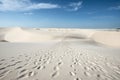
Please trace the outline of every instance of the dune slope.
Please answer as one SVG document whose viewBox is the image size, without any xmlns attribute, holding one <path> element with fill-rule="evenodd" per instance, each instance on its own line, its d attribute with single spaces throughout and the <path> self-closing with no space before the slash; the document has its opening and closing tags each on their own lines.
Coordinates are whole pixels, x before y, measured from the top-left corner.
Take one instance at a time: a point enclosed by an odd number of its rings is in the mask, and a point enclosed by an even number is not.
<svg viewBox="0 0 120 80">
<path fill-rule="evenodd" d="M 112 31 L 98 31 L 100 32 L 96 32 L 96 33 L 92 35 L 92 39 L 96 41 L 97 42 L 110 46 L 116 47 L 120 47 L 120 32 Z"/>
</svg>

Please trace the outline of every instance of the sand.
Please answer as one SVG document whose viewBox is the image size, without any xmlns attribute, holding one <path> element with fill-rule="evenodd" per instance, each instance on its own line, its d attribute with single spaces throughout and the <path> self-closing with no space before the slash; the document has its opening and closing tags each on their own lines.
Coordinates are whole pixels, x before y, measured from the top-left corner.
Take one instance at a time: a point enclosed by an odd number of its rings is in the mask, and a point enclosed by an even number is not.
<svg viewBox="0 0 120 80">
<path fill-rule="evenodd" d="M 112 31 L 100 31 L 98 32 L 97 32 L 93 35 L 92 36 L 93 39 L 98 42 L 103 44 L 116 47 L 120 47 L 120 32 Z"/>
<path fill-rule="evenodd" d="M 22 28 L 17 27 L 15 28 L 4 28 L 0 29 L 0 80 L 120 80 L 120 41 L 120 32 L 116 32 L 115 30 L 109 31 L 104 30 L 86 29 L 67 29 L 47 28 L 48 29 L 36 28 L 32 29 Z"/>
</svg>

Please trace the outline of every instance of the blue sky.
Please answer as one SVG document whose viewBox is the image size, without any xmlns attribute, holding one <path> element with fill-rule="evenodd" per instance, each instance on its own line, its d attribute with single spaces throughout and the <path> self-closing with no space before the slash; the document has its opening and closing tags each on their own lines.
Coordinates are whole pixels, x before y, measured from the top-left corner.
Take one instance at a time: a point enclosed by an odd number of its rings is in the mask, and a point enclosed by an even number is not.
<svg viewBox="0 0 120 80">
<path fill-rule="evenodd" d="M 47 28 L 51 27 L 64 28 L 115 28 L 120 27 L 120 0 L 0 0 L 0 27 L 13 27 L 17 26 L 24 27 L 43 27 Z"/>
</svg>

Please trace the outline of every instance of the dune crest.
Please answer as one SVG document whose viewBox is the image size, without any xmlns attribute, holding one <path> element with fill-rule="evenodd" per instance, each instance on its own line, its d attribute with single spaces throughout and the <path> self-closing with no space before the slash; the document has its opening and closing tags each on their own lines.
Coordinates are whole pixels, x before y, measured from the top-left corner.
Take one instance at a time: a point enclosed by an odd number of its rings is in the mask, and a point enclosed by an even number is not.
<svg viewBox="0 0 120 80">
<path fill-rule="evenodd" d="M 107 31 L 102 30 L 88 29 L 60 29 L 54 28 L 48 29 L 50 28 L 44 29 L 46 28 L 42 29 L 44 28 L 39 29 L 35 30 L 37 29 L 23 29 L 19 27 L 15 27 L 17 28 L 12 28 L 0 29 L 0 42 L 43 42 L 60 41 L 64 40 L 69 41 L 77 41 L 75 40 L 82 42 L 80 41 L 84 41 L 84 43 L 90 42 L 89 43 L 93 42 L 92 43 L 92 45 L 99 43 L 101 44 L 110 46 L 115 47 L 120 47 L 120 32 L 118 32 L 115 30 L 110 31 L 106 30 Z"/>
<path fill-rule="evenodd" d="M 20 28 L 14 28 L 12 29 L 6 33 L 5 37 L 5 41 L 6 40 L 10 42 L 36 42 L 43 41 L 47 41 L 52 39 L 52 36 L 43 34 L 38 34 L 33 32 L 33 33 L 22 29 Z"/>
</svg>

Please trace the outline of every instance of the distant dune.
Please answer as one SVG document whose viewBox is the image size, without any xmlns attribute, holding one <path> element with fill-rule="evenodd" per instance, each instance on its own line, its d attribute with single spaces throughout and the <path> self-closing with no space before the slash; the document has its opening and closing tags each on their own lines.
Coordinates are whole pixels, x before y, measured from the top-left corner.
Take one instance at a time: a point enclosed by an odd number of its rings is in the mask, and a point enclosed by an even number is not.
<svg viewBox="0 0 120 80">
<path fill-rule="evenodd" d="M 48 33 L 47 35 L 42 33 L 30 32 L 26 30 L 24 30 L 20 28 L 13 28 L 11 29 L 7 32 L 6 33 L 4 36 L 4 40 L 6 40 L 10 42 L 36 42 L 47 41 L 52 39 L 52 35 L 51 37 Z"/>
<path fill-rule="evenodd" d="M 118 32 L 114 30 L 110 31 L 102 30 L 86 29 L 61 29 L 53 28 L 43 29 L 45 28 L 37 29 L 39 28 L 33 29 L 24 29 L 17 27 L 15 28 L 9 28 L 3 29 L 5 28 L 0 29 L 1 33 L 0 34 L 0 41 L 3 42 L 38 42 L 53 41 L 59 41 L 64 39 L 67 40 L 71 40 L 75 39 L 78 40 L 85 39 L 83 40 L 87 39 L 90 39 L 99 43 L 110 46 L 116 47 L 120 47 L 120 32 Z"/>
</svg>

